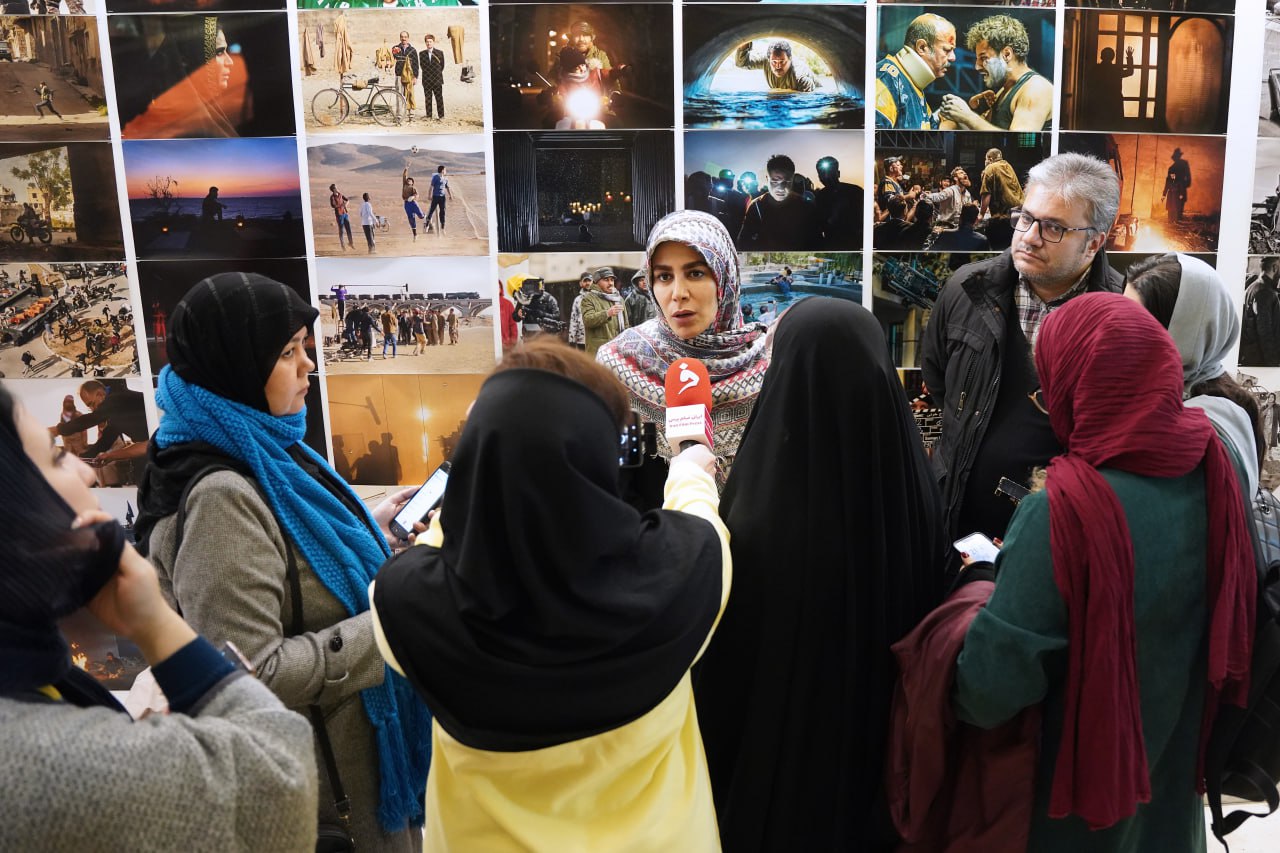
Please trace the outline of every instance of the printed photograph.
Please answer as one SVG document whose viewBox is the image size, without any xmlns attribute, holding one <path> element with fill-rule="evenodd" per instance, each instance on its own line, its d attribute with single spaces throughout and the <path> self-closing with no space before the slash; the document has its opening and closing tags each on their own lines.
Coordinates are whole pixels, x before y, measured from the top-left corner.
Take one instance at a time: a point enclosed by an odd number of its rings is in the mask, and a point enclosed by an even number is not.
<svg viewBox="0 0 1280 853">
<path fill-rule="evenodd" d="M 305 244 L 295 139 L 291 137 L 272 139 L 125 141 L 123 152 L 134 241 L 139 258 L 219 257 L 248 258 L 304 256 Z"/>
<path fill-rule="evenodd" d="M 94 487 L 113 487 L 136 486 L 144 466 L 149 436 L 154 426 L 147 421 L 145 397 L 149 381 L 141 377 L 114 378 L 39 379 L 6 381 L 6 387 L 38 421 L 48 427 L 56 445 L 86 461 L 95 471 Z"/>
<path fill-rule="evenodd" d="M 250 261 L 208 260 L 144 261 L 138 264 L 137 275 L 142 308 L 143 331 L 152 373 L 157 375 L 168 362 L 167 351 L 168 332 L 167 321 L 182 298 L 194 285 L 206 278 L 224 272 L 253 272 L 286 284 L 308 302 L 312 302 L 306 260 L 302 258 L 258 259 Z M 306 345 L 307 355 L 313 362 L 317 362 L 314 338 L 308 338 Z"/>
<path fill-rule="evenodd" d="M 552 131 L 536 133 L 499 131 L 494 137 L 499 252 L 566 252 L 643 250 L 652 225 L 675 208 L 673 134 L 668 131 Z"/>
<path fill-rule="evenodd" d="M 104 262 L 100 263 L 26 264 L 0 264 L 0 378 L 114 377 L 139 375 L 134 316 L 123 262 Z"/>
<path fill-rule="evenodd" d="M 353 4 L 349 14 L 345 2 L 328 8 L 299 12 L 300 77 L 305 125 L 309 133 L 477 133 L 483 130 L 483 94 L 486 83 L 480 59 L 479 14 L 475 9 L 420 9 L 394 8 L 367 11 Z M 402 7 L 413 5 L 457 5 L 400 3 Z"/>
<path fill-rule="evenodd" d="M 1109 250 L 1144 252 L 1216 252 L 1218 242 L 1226 139 L 1222 137 L 1120 134 L 1060 134 L 1058 151 L 1088 154 L 1108 163 L 1121 179 L 1121 206 L 1116 222 L 1105 246 Z M 1258 173 L 1261 177 L 1263 159 L 1260 152 Z M 1260 185 L 1255 181 L 1255 200 Z"/>
<path fill-rule="evenodd" d="M 737 5 L 690 5 L 683 7 L 684 71 L 684 118 L 686 127 L 770 129 L 791 127 L 860 128 L 864 125 L 865 91 L 865 6 L 792 6 L 783 17 L 768 7 Z"/>
<path fill-rule="evenodd" d="M 1280 16 L 1268 13 L 1265 22 L 1262 69 L 1262 83 L 1260 95 L 1258 137 L 1280 137 Z"/>
<path fill-rule="evenodd" d="M 1250 226 L 1249 251 L 1250 255 L 1267 255 L 1280 254 L 1280 139 L 1259 139 L 1256 146 L 1255 175 Z"/>
<path fill-rule="evenodd" d="M 494 122 L 497 129 L 596 130 L 615 128 L 670 128 L 674 126 L 672 99 L 673 60 L 671 48 L 672 8 L 670 4 L 607 5 L 598 9 L 561 3 L 497 7 L 490 14 L 494 93 Z"/>
<path fill-rule="evenodd" d="M 1227 127 L 1235 17 L 1228 15 L 1161 13 L 1130 9 L 1107 11 L 1072 9 L 1066 11 L 1064 29 L 1062 115 L 1062 129 L 1180 133 L 1224 133 Z"/>
<path fill-rule="evenodd" d="M 845 299 L 861 304 L 863 283 L 861 253 L 826 252 L 775 252 L 763 253 L 749 252 L 740 254 L 742 289 L 741 309 L 745 320 L 770 323 L 798 301 L 811 296 L 822 296 Z"/>
<path fill-rule="evenodd" d="M 295 133 L 292 86 L 288 56 L 289 25 L 285 13 L 198 14 L 111 15 L 108 20 L 117 98 L 123 139 L 215 138 L 285 136 Z"/>
<path fill-rule="evenodd" d="M 1242 367 L 1280 367 L 1280 255 L 1249 256 L 1247 263 L 1238 363 Z"/>
<path fill-rule="evenodd" d="M 286 8 L 286 0 L 106 0 L 107 12 L 114 13 L 177 12 L 221 12 L 266 11 L 282 10 Z"/>
<path fill-rule="evenodd" d="M 742 252 L 767 252 L 824 249 L 856 250 L 861 248 L 864 216 L 863 134 L 858 132 L 790 133 L 783 131 L 704 131 L 685 134 L 685 208 L 709 211 L 723 222 Z"/>
<path fill-rule="evenodd" d="M 901 131 L 878 131 L 877 135 L 873 239 L 875 249 L 892 251 L 967 252 L 1001 251 L 1009 246 L 1012 236 L 1009 211 L 1022 203 L 1026 175 L 1032 166 L 1050 155 L 1050 134 L 990 133 L 959 133 L 917 134 Z"/>
<path fill-rule="evenodd" d="M 98 0 L 9 0 L 4 5 L 6 12 L 10 14 L 30 15 L 67 16 L 94 15 L 99 11 Z"/>
<path fill-rule="evenodd" d="M 650 284 L 642 275 L 645 257 L 643 252 L 566 252 L 550 254 L 502 254 L 498 256 L 499 275 L 524 340 L 547 334 L 554 335 L 579 348 L 587 348 L 586 328 L 581 322 L 581 297 L 593 288 L 603 289 L 603 280 L 608 278 L 624 309 L 625 327 L 636 326 L 657 315 L 658 309 L 652 298 Z"/>
<path fill-rule="evenodd" d="M 97 22 L 95 17 L 46 14 L 39 16 L 16 16 L 0 15 L 0 37 L 7 46 L 7 53 L 0 47 L 0 62 L 6 61 L 7 78 L 0 99 L 0 141 L 33 141 L 108 140 L 109 132 Z M 12 4 L 6 3 L 3 10 L 8 11 Z"/>
<path fill-rule="evenodd" d="M 316 264 L 324 361 L 328 376 L 347 374 L 444 373 L 486 373 L 494 367 L 496 350 L 494 312 L 495 285 L 491 280 L 488 258 L 426 258 L 406 259 L 322 259 Z"/>
<path fill-rule="evenodd" d="M 408 486 L 421 484 L 436 467 L 450 458 L 460 436 L 468 407 L 474 400 L 486 375 L 469 374 L 461 375 L 411 375 L 333 376 L 327 379 L 329 416 L 335 470 L 352 485 Z"/>
<path fill-rule="evenodd" d="M 94 261 L 125 256 L 112 148 L 108 142 L 37 143 L 0 143 L 0 259 L 28 261 Z"/>
<path fill-rule="evenodd" d="M 377 143 L 336 142 L 310 145 L 307 150 L 312 218 L 317 256 L 358 256 L 487 255 L 489 247 L 484 137 L 480 135 L 407 137 L 386 136 Z"/>
<path fill-rule="evenodd" d="M 430 8 L 479 5 L 477 0 L 297 0 L 297 5 L 300 10 L 321 9 L 377 9 L 388 10 L 415 8 Z"/>
<path fill-rule="evenodd" d="M 937 14 L 920 5 L 890 5 L 879 9 L 875 93 L 876 127 L 881 128 L 1036 132 L 1050 130 L 1056 94 L 1054 90 L 1055 21 L 1053 8 L 1009 8 L 1003 11 L 976 7 L 949 7 Z"/>
</svg>

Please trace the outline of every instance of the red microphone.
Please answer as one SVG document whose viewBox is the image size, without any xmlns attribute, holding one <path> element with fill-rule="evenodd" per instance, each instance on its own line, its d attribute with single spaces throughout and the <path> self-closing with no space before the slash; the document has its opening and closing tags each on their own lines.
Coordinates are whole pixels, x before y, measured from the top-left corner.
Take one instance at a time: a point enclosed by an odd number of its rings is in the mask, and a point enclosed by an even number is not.
<svg viewBox="0 0 1280 853">
<path fill-rule="evenodd" d="M 666 417 L 665 422 L 665 433 L 668 444 L 677 452 L 683 451 L 697 442 L 713 450 L 711 409 L 712 405 L 711 383 L 706 367 L 700 360 L 692 358 L 680 358 L 670 365 L 665 376 Z"/>
</svg>

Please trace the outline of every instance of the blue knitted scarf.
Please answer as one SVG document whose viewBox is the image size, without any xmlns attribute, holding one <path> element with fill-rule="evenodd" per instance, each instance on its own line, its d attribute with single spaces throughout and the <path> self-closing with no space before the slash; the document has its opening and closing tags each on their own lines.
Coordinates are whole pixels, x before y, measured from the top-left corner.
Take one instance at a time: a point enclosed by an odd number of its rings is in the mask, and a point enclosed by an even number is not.
<svg viewBox="0 0 1280 853">
<path fill-rule="evenodd" d="M 156 404 L 164 412 L 154 438 L 160 448 L 196 441 L 205 441 L 249 466 L 279 524 L 326 588 L 341 601 L 349 616 L 369 610 L 368 586 L 391 552 L 364 504 L 351 492 L 352 503 L 360 507 L 363 517 L 358 519 L 335 495 L 299 467 L 286 451 L 295 444 L 317 464 L 329 468 L 327 461 L 304 443 L 305 412 L 279 417 L 225 398 L 185 381 L 168 366 L 160 372 Z M 423 794 L 430 758 L 430 714 L 407 681 L 387 667 L 383 684 L 360 692 L 366 712 L 377 733 L 380 764 L 379 822 L 390 833 L 423 822 Z"/>
</svg>

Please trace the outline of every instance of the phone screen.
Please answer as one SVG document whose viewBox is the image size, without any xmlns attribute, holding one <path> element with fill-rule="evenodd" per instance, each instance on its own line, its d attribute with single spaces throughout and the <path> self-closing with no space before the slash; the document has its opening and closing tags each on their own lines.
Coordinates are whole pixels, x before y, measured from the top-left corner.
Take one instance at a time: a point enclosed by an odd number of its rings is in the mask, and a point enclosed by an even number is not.
<svg viewBox="0 0 1280 853">
<path fill-rule="evenodd" d="M 1000 550 L 988 537 L 980 533 L 973 533 L 953 543 L 953 547 L 962 554 L 967 553 L 975 562 L 994 562 Z"/>
<path fill-rule="evenodd" d="M 433 473 L 395 517 L 390 525 L 393 533 L 405 540 L 412 530 L 414 524 L 424 519 L 430 510 L 434 508 L 443 497 L 449 474 L 449 463 L 445 462 Z"/>
</svg>

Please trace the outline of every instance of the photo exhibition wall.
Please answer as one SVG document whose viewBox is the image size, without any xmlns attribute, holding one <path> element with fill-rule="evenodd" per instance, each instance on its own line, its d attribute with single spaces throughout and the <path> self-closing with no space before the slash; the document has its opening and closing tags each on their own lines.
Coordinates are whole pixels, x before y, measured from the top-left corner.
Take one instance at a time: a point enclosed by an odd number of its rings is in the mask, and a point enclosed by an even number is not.
<svg viewBox="0 0 1280 853">
<path fill-rule="evenodd" d="M 1217 267 L 1235 295 L 1241 321 L 1238 375 L 1261 402 L 1274 447 L 1280 426 L 1280 19 L 1266 0 L 1032 0 L 913 3 L 532 2 L 433 0 L 1 0 L 0 34 L 0 376 L 69 451 L 94 461 L 104 508 L 131 524 L 142 459 L 107 453 L 144 440 L 157 426 L 155 379 L 166 364 L 167 318 L 192 284 L 219 271 L 253 271 L 289 285 L 321 311 L 309 352 L 317 366 L 307 404 L 309 441 L 368 501 L 422 480 L 451 453 L 481 382 L 501 356 L 501 302 L 530 306 L 525 331 L 565 336 L 582 273 L 609 266 L 627 292 L 654 223 L 676 209 L 706 210 L 722 221 L 740 249 L 746 311 L 754 319 L 815 295 L 858 301 L 877 316 L 928 444 L 939 420 L 920 398 L 919 341 L 940 288 L 959 265 L 1007 249 L 1029 168 L 1056 152 L 1085 152 L 1109 163 L 1122 183 L 1121 210 L 1105 244 L 1115 268 L 1164 251 L 1196 254 Z M 67 624 L 79 663 L 112 687 L 126 686 L 142 663 L 135 650 L 84 621 Z M 128 399 L 131 418 L 85 426 L 103 391 Z M 1280 486 L 1280 450 L 1272 450 L 1263 480 Z"/>
</svg>

